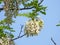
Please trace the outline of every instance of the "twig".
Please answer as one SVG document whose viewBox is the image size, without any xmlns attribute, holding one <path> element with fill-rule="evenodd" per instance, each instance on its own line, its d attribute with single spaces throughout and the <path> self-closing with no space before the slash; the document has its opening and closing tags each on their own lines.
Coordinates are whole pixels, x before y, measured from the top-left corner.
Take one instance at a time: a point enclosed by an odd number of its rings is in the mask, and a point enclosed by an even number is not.
<svg viewBox="0 0 60 45">
<path fill-rule="evenodd" d="M 28 8 L 22 8 L 16 10 L 21 10 L 32 9 L 34 7 L 30 7 Z M 4 8 L 0 8 L 0 10 L 4 10 Z M 13 10 L 15 9 L 10 9 Z"/>
<path fill-rule="evenodd" d="M 44 0 L 41 0 L 39 4 L 40 5 Z"/>
<path fill-rule="evenodd" d="M 21 33 L 22 33 L 23 25 L 21 25 L 21 27 L 20 32 L 18 37 L 20 37 Z"/>
<path fill-rule="evenodd" d="M 11 39 L 13 40 L 11 41 L 21 38 L 27 34 L 23 34 L 22 36 L 14 38 L 15 39 Z"/>
<path fill-rule="evenodd" d="M 56 44 L 52 37 L 51 36 L 51 41 L 55 44 L 53 45 L 57 45 Z"/>
<path fill-rule="evenodd" d="M 11 39 L 11 41 L 21 38 L 27 34 L 25 34 L 21 35 L 22 31 L 24 25 L 21 25 L 21 30 L 20 28 L 19 36 L 15 37 L 17 38 Z"/>
</svg>

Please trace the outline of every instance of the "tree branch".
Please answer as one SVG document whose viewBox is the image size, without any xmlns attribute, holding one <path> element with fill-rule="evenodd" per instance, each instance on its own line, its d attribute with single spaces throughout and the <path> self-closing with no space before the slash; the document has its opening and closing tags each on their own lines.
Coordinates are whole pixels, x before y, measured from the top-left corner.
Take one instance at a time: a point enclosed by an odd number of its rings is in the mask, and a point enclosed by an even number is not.
<svg viewBox="0 0 60 45">
<path fill-rule="evenodd" d="M 56 44 L 52 37 L 51 36 L 51 41 L 55 44 L 53 45 L 57 45 Z"/>
<path fill-rule="evenodd" d="M 20 32 L 18 37 L 20 37 L 21 33 L 22 33 L 23 25 L 21 25 L 21 27 Z"/>
<path fill-rule="evenodd" d="M 15 38 L 11 40 L 11 41 L 21 38 L 27 34 L 23 34 L 23 35 Z"/>
<path fill-rule="evenodd" d="M 41 0 L 39 4 L 37 5 L 39 5 L 45 0 Z"/>
<path fill-rule="evenodd" d="M 19 33 L 19 36 L 18 36 L 15 38 L 11 40 L 12 41 L 21 38 L 27 34 L 23 34 L 23 35 L 20 34 L 22 33 L 22 30 L 24 25 L 21 25 L 21 28 Z M 21 36 L 20 36 L 21 35 Z"/>
<path fill-rule="evenodd" d="M 33 7 L 27 7 L 29 8 L 25 8 L 17 9 L 18 10 L 25 10 L 35 8 Z M 0 8 L 0 12 L 2 10 L 4 10 L 4 8 Z M 13 10 L 15 9 L 10 9 Z"/>
<path fill-rule="evenodd" d="M 25 8 L 17 9 L 18 10 L 25 10 L 35 8 L 33 7 L 27 7 L 29 8 Z M 41 0 L 39 4 L 37 5 L 39 5 L 45 0 Z M 0 8 L 0 12 L 2 10 L 4 10 L 4 8 Z M 15 9 L 10 9 L 13 10 Z"/>
</svg>

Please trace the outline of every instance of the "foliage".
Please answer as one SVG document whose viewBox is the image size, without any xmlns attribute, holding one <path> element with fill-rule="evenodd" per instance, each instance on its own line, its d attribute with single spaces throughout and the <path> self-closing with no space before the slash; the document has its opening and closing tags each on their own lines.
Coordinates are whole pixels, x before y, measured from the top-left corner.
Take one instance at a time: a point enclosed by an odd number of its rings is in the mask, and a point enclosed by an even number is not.
<svg viewBox="0 0 60 45">
<path fill-rule="evenodd" d="M 60 26 L 60 23 L 56 25 L 56 26 Z"/>
<path fill-rule="evenodd" d="M 2 0 L 0 0 L 0 5 L 2 2 Z"/>
<path fill-rule="evenodd" d="M 9 32 L 7 34 L 7 31 L 14 32 L 16 31 L 12 30 L 14 29 L 6 25 L 8 24 L 5 24 L 5 20 L 1 20 L 3 21 L 0 21 L 0 37 L 6 37 Z M 8 34 L 11 35 L 12 38 L 12 34 Z M 5 30 L 6 30 L 6 31 L 5 32 Z"/>
<path fill-rule="evenodd" d="M 32 11 L 32 12 L 24 14 L 26 13 L 21 14 L 21 13 L 17 16 L 25 16 L 30 18 L 34 18 L 38 15 L 38 11 L 39 12 L 45 15 L 46 15 L 46 11 L 45 13 L 47 7 L 42 5 L 39 5 L 38 0 L 34 0 L 26 4 L 25 1 L 23 4 L 25 8 L 29 7 L 33 8 Z"/>
<path fill-rule="evenodd" d="M 15 18 L 18 16 L 24 16 L 32 19 L 32 20 L 36 18 L 39 14 L 40 13 L 46 15 L 46 8 L 48 7 L 41 5 L 43 4 L 41 4 L 43 0 L 40 2 L 37 1 L 39 0 L 0 0 L 0 5 L 2 1 L 4 4 L 3 8 L 0 10 L 4 10 L 5 11 L 5 15 L 4 15 L 6 18 L 0 21 L 0 38 L 3 37 L 11 36 L 9 37 L 13 38 L 15 36 L 10 32 L 16 32 L 12 29 L 14 28 L 11 28 L 12 23 L 16 22 L 12 19 Z M 32 11 L 28 13 L 18 13 L 19 9 L 21 11 L 22 10 L 26 10 L 24 9 L 28 10 L 26 9 L 31 9 Z M 19 5 L 20 7 L 22 3 L 23 8 L 19 7 Z M 7 34 L 8 34 L 8 35 L 7 36 Z"/>
</svg>

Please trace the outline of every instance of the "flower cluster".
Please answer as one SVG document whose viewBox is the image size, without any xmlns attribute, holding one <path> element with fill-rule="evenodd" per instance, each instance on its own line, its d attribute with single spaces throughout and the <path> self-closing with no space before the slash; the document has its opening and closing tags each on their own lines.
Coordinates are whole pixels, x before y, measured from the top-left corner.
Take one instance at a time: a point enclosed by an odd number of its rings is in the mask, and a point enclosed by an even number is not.
<svg viewBox="0 0 60 45">
<path fill-rule="evenodd" d="M 28 20 L 30 21 L 26 22 L 25 29 L 24 33 L 25 32 L 28 38 L 30 36 L 38 35 L 39 31 L 42 29 L 43 25 L 43 21 L 41 20 L 33 19 L 35 20 Z"/>
<path fill-rule="evenodd" d="M 1 39 L 0 37 L 0 45 L 14 45 L 14 41 L 10 41 L 12 40 L 9 38 L 2 37 Z"/>
<path fill-rule="evenodd" d="M 18 5 L 17 0 L 16 1 L 14 0 L 4 0 L 4 9 L 6 18 L 6 22 L 7 24 L 11 24 L 12 22 L 12 17 L 16 17 L 16 16 L 18 13 Z"/>
</svg>

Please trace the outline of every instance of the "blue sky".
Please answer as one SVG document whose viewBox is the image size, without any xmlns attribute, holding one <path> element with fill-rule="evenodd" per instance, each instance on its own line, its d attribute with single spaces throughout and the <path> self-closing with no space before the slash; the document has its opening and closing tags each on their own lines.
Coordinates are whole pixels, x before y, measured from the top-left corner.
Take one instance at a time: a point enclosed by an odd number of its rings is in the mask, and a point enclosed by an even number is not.
<svg viewBox="0 0 60 45">
<path fill-rule="evenodd" d="M 44 15 L 40 14 L 41 17 L 44 21 L 44 27 L 41 31 L 38 36 L 30 37 L 26 38 L 28 37 L 25 36 L 19 39 L 15 40 L 15 44 L 18 45 L 54 45 L 51 40 L 51 36 L 57 44 L 58 45 L 60 45 L 60 34 L 59 36 L 60 32 L 60 27 L 57 27 L 56 24 L 59 23 L 60 19 L 59 16 L 60 18 L 60 0 L 44 0 L 44 2 L 42 4 L 46 6 L 47 6 L 47 8 L 46 13 L 48 14 Z M 25 22 L 29 19 L 25 17 L 18 17 L 15 19 L 13 20 L 16 20 L 16 24 L 15 22 L 12 26 L 16 31 L 17 32 L 13 33 L 15 36 L 16 38 L 18 36 L 20 29 L 20 24 L 25 24 Z M 4 11 L 1 11 L 0 14 L 0 20 L 4 18 L 4 17 L 3 14 L 4 16 Z M 25 11 L 20 11 L 23 12 L 27 12 Z M 0 7 L 1 7 L 1 6 L 0 5 Z"/>
</svg>

